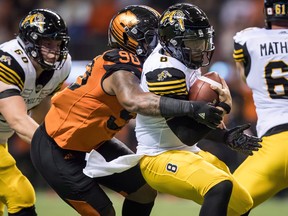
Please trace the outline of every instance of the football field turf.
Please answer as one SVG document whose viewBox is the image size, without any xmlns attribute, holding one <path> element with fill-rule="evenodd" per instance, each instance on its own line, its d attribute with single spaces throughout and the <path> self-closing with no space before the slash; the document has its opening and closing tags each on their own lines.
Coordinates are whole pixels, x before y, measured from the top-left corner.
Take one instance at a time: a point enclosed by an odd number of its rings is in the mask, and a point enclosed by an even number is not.
<svg viewBox="0 0 288 216">
<path fill-rule="evenodd" d="M 191 201 L 181 199 L 168 195 L 159 194 L 152 212 L 151 216 L 197 216 L 199 213 L 200 206 Z M 58 197 L 55 193 L 51 191 L 47 192 L 48 191 L 43 192 L 37 191 L 37 201 L 36 205 L 38 216 L 78 216 L 78 214 Z M 288 216 L 288 199 L 278 199 L 274 198 L 266 202 L 260 206 L 253 210 L 249 216 Z M 114 204 L 117 214 L 117 216 L 121 216 L 121 207 L 123 200 L 122 196 L 109 191 L 107 191 Z M 7 213 L 3 215 L 7 216 Z"/>
</svg>

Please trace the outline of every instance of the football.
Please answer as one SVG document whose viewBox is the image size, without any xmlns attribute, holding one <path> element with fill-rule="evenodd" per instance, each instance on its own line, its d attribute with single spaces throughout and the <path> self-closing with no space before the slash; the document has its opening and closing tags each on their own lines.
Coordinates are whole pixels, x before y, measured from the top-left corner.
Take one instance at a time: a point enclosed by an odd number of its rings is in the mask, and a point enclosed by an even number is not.
<svg viewBox="0 0 288 216">
<path fill-rule="evenodd" d="M 214 104 L 218 103 L 219 101 L 218 93 L 212 89 L 210 87 L 211 84 L 218 86 L 221 88 L 222 86 L 220 77 L 218 73 L 216 72 L 209 72 L 199 77 L 192 85 L 189 90 L 189 100 L 210 102 Z"/>
</svg>

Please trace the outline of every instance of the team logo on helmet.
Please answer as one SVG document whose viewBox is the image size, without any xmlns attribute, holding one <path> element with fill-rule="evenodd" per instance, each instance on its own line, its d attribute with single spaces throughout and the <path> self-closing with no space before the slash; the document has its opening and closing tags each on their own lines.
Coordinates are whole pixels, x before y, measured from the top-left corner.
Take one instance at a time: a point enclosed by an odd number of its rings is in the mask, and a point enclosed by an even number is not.
<svg viewBox="0 0 288 216">
<path fill-rule="evenodd" d="M 44 28 L 45 22 L 44 23 L 45 18 L 43 14 L 39 13 L 34 14 L 30 15 L 29 15 L 25 18 L 21 24 L 22 27 L 25 28 L 28 26 L 33 27 L 31 26 L 35 26 L 37 27 L 39 32 L 42 33 L 44 32 Z"/>
<path fill-rule="evenodd" d="M 128 12 L 124 12 L 126 13 L 124 14 L 119 15 L 119 21 L 120 25 L 122 25 L 126 31 L 125 27 L 126 28 L 130 28 L 129 29 L 137 25 L 140 21 L 135 14 L 130 11 L 126 11 Z"/>
<path fill-rule="evenodd" d="M 185 14 L 180 10 L 175 10 L 173 11 L 167 11 L 164 15 L 160 22 L 163 26 L 166 26 L 168 24 L 173 25 L 175 26 L 175 30 L 179 30 L 183 32 L 185 31 L 184 21 L 185 17 Z"/>
</svg>

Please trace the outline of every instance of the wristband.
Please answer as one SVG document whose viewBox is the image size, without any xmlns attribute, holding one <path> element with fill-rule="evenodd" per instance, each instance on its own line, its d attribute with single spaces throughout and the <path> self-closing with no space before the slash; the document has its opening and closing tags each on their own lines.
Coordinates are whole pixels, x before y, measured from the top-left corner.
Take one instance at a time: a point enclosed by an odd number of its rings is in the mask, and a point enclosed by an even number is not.
<svg viewBox="0 0 288 216">
<path fill-rule="evenodd" d="M 216 105 L 224 109 L 225 110 L 227 114 L 229 114 L 231 110 L 231 108 L 227 103 L 223 102 L 220 102 Z"/>
<path fill-rule="evenodd" d="M 175 99 L 167 97 L 161 96 L 160 99 L 160 112 L 162 117 L 166 117 L 183 116 L 193 113 L 193 107 L 192 103 L 188 101 Z"/>
</svg>

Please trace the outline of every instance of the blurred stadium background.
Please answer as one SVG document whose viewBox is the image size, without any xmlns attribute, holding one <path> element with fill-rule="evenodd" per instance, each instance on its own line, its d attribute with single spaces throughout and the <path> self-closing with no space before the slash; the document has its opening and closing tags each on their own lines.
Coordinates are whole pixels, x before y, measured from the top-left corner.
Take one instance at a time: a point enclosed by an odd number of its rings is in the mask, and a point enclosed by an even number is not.
<svg viewBox="0 0 288 216">
<path fill-rule="evenodd" d="M 145 4 L 153 7 L 161 13 L 170 5 L 179 2 L 189 2 L 200 6 L 206 13 L 215 29 L 216 34 L 215 38 L 216 48 L 212 61 L 209 67 L 202 69 L 206 71 L 216 71 L 224 77 L 230 88 L 233 98 L 233 108 L 231 113 L 225 121 L 228 127 L 250 122 L 252 126 L 248 133 L 255 135 L 255 125 L 256 117 L 250 91 L 240 79 L 234 68 L 234 64 L 232 56 L 233 50 L 233 35 L 238 31 L 247 27 L 256 26 L 260 27 L 264 25 L 262 9 L 264 0 L 193 0 L 187 1 L 172 0 L 168 1 L 138 0 L 51 0 L 0 0 L 0 43 L 14 38 L 17 33 L 20 19 L 32 9 L 37 8 L 49 8 L 58 12 L 67 23 L 71 39 L 69 47 L 73 62 L 72 72 L 66 84 L 72 82 L 78 74 L 84 72 L 86 63 L 107 49 L 107 28 L 112 17 L 120 8 L 132 4 Z M 37 193 L 37 208 L 40 215 L 78 215 L 54 194 L 42 178 L 35 170 L 30 160 L 29 145 L 22 141 L 15 135 L 9 141 L 9 150 L 16 160 L 19 168 L 30 180 L 36 189 Z M 199 206 L 189 201 L 161 194 L 158 198 L 152 216 L 173 216 L 181 212 L 181 215 L 198 215 Z M 232 172 L 246 157 L 231 150 L 222 144 L 204 140 L 199 143 L 201 148 L 212 152 L 228 164 Z M 288 208 L 284 204 L 288 196 L 288 192 L 285 190 L 276 195 L 273 199 L 256 208 L 251 216 L 266 216 L 270 215 L 283 216 L 288 214 Z M 116 136 L 134 150 L 136 147 L 136 140 L 134 134 L 134 120 Z M 116 209 L 120 213 L 122 198 L 111 193 L 111 197 L 115 202 Z"/>
</svg>

